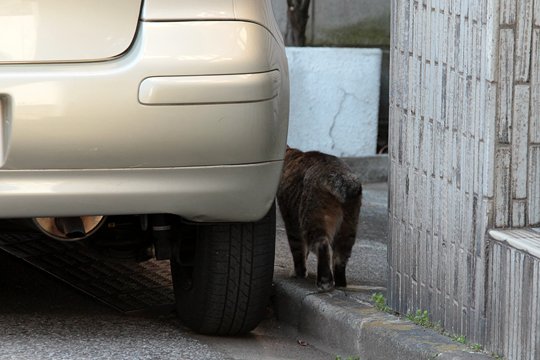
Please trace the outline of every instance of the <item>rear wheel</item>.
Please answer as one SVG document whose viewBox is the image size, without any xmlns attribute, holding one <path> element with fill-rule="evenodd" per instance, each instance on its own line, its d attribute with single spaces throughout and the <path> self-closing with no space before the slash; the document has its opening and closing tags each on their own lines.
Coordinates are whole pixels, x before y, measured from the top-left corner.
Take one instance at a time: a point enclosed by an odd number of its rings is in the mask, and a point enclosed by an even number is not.
<svg viewBox="0 0 540 360">
<path fill-rule="evenodd" d="M 269 299 L 273 274 L 275 241 L 275 204 L 263 219 L 257 222 L 207 225 L 182 225 L 179 241 L 174 244 L 171 260 L 171 267 L 178 314 L 183 323 L 199 333 L 219 335 L 234 335 L 249 332 L 257 326 L 264 316 Z"/>
</svg>

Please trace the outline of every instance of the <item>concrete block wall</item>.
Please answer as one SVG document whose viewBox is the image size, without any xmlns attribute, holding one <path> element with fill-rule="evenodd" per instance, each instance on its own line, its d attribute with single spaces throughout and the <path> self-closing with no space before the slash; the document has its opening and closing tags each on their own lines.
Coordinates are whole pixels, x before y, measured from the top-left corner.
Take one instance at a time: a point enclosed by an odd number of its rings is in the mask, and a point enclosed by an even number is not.
<svg viewBox="0 0 540 360">
<path fill-rule="evenodd" d="M 470 342 L 485 344 L 494 351 L 499 350 L 493 338 L 497 323 L 509 333 L 514 325 L 506 318 L 495 315 L 491 308 L 510 309 L 517 302 L 540 301 L 533 297 L 503 297 L 499 284 L 491 279 L 508 279 L 526 268 L 526 259 L 514 254 L 506 267 L 490 267 L 504 252 L 489 241 L 487 230 L 493 228 L 520 227 L 538 225 L 540 221 L 540 27 L 540 2 L 532 0 L 475 0 L 463 1 L 421 0 L 392 0 L 392 18 L 390 120 L 390 245 L 388 257 L 390 267 L 389 300 L 392 307 L 402 313 L 427 309 L 433 322 L 439 322 L 449 332 L 465 335 Z M 506 356 L 518 359 L 515 342 L 503 349 Z M 531 336 L 535 328 L 530 325 L 522 336 Z"/>
<path fill-rule="evenodd" d="M 497 83 L 496 151 L 495 162 L 495 227 L 520 227 L 540 224 L 540 8 L 539 1 L 527 0 L 500 0 L 500 12 L 495 33 L 498 48 L 499 72 L 496 79 Z"/>
<path fill-rule="evenodd" d="M 517 230 L 490 231 L 490 250 L 488 287 L 493 295 L 488 300 L 488 333 L 487 346 L 492 352 L 503 355 L 505 359 L 536 360 L 540 358 L 540 302 L 538 298 L 540 294 L 540 230 L 520 229 Z"/>
<path fill-rule="evenodd" d="M 496 47 L 492 40 L 493 24 L 493 0 L 475 1 L 393 0 L 390 97 L 390 226 L 391 242 L 388 257 L 390 267 L 389 300 L 392 307 L 402 313 L 413 312 L 419 309 L 428 310 L 433 322 L 439 322 L 447 331 L 466 335 L 471 342 L 483 342 L 486 328 L 485 289 L 487 254 L 485 235 L 492 222 L 494 188 L 492 179 L 497 88 L 495 82 L 497 62 L 493 55 Z"/>
</svg>

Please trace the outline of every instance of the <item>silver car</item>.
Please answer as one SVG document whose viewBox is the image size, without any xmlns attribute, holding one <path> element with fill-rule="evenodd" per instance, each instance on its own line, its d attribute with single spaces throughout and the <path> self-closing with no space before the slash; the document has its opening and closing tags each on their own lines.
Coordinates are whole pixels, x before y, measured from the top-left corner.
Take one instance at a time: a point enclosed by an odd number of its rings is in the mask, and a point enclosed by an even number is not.
<svg viewBox="0 0 540 360">
<path fill-rule="evenodd" d="M 162 258 L 170 257 L 178 314 L 185 324 L 204 334 L 239 334 L 253 329 L 262 317 L 271 285 L 274 253 L 275 217 L 274 199 L 281 172 L 287 133 L 289 98 L 288 71 L 283 42 L 268 0 L 69 0 L 16 0 L 0 2 L 0 218 L 32 218 L 37 227 L 54 239 L 73 240 L 92 237 L 109 215 L 137 215 L 153 230 L 157 255 Z"/>
</svg>

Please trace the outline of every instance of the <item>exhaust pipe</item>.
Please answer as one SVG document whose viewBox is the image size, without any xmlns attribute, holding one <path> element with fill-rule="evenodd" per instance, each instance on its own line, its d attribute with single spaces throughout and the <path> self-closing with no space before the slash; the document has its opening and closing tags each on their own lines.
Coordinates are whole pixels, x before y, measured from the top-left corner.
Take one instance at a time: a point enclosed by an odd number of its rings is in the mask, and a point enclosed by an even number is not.
<svg viewBox="0 0 540 360">
<path fill-rule="evenodd" d="M 66 241 L 70 241 L 81 240 L 88 237 L 97 231 L 103 224 L 106 218 L 105 216 L 81 216 L 79 217 L 46 217 L 34 218 L 33 221 L 37 228 L 46 235 L 57 240 Z"/>
<path fill-rule="evenodd" d="M 83 221 L 82 221 L 81 217 L 56 217 L 55 220 L 55 224 L 58 230 L 59 229 L 61 233 L 65 234 L 66 238 L 71 239 L 83 238 L 86 234 Z"/>
</svg>

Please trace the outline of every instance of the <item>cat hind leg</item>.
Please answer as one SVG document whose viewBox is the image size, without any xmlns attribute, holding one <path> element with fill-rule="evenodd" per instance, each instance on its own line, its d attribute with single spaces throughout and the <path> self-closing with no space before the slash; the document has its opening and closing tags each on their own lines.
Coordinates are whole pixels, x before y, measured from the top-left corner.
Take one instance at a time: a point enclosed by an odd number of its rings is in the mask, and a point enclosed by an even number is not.
<svg viewBox="0 0 540 360">
<path fill-rule="evenodd" d="M 289 244 L 291 252 L 293 258 L 294 268 L 294 276 L 297 278 L 307 278 L 306 258 L 307 260 L 308 250 L 306 244 L 299 238 L 289 236 Z"/>
<path fill-rule="evenodd" d="M 335 286 L 344 288 L 347 286 L 346 275 L 346 262 L 341 260 L 339 257 L 334 256 L 334 268 Z"/>
<path fill-rule="evenodd" d="M 347 286 L 346 275 L 346 267 L 351 254 L 355 239 L 354 235 L 346 237 L 339 233 L 334 240 L 333 253 L 333 265 L 335 282 L 335 286 L 344 288 Z"/>
<path fill-rule="evenodd" d="M 318 259 L 317 264 L 317 286 L 320 292 L 324 292 L 332 290 L 334 287 L 334 279 L 331 268 L 332 260 L 332 249 L 329 240 L 325 236 L 319 243 L 316 250 L 317 255 Z"/>
<path fill-rule="evenodd" d="M 347 287 L 346 274 L 346 267 L 351 254 L 356 239 L 356 235 L 359 216 L 361 199 L 360 197 L 345 204 L 344 209 L 344 220 L 339 230 L 334 239 L 333 246 L 333 259 L 335 283 L 336 287 Z"/>
</svg>

